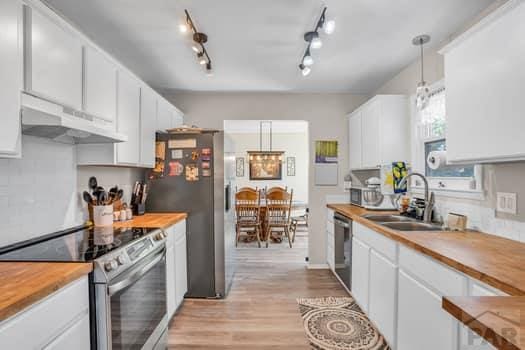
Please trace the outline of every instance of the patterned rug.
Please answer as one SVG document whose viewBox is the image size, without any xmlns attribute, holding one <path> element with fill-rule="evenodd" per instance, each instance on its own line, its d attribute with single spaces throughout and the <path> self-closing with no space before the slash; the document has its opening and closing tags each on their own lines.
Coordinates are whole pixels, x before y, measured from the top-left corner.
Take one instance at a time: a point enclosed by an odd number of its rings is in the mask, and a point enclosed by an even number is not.
<svg viewBox="0 0 525 350">
<path fill-rule="evenodd" d="M 326 297 L 324 298 L 301 298 L 297 300 L 301 314 L 303 318 L 304 328 L 310 343 L 313 349 L 324 350 L 391 350 L 383 337 L 373 325 L 351 297 Z"/>
</svg>

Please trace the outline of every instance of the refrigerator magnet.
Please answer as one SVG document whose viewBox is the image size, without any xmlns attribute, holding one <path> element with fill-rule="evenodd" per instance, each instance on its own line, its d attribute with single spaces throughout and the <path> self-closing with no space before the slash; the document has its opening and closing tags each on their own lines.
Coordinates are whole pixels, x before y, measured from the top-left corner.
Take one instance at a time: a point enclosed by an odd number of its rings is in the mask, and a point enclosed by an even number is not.
<svg viewBox="0 0 525 350">
<path fill-rule="evenodd" d="M 199 157 L 199 152 L 197 151 L 192 151 L 191 157 L 193 161 L 196 161 Z"/>
<path fill-rule="evenodd" d="M 203 169 L 202 172 L 202 176 L 205 177 L 210 177 L 211 175 L 211 169 Z"/>
<path fill-rule="evenodd" d="M 208 161 L 203 161 L 202 164 L 202 169 L 210 169 L 211 167 L 211 163 Z"/>
<path fill-rule="evenodd" d="M 173 161 L 169 162 L 169 171 L 168 176 L 178 176 L 182 175 L 184 168 L 184 167 L 181 162 L 177 161 Z"/>
<path fill-rule="evenodd" d="M 203 148 L 201 153 L 202 153 L 203 156 L 211 156 L 211 148 Z"/>
<path fill-rule="evenodd" d="M 199 179 L 199 169 L 196 164 L 187 164 L 185 168 L 185 173 L 186 181 L 192 182 L 200 180 Z"/>
<path fill-rule="evenodd" d="M 171 150 L 171 159 L 182 159 L 183 157 L 183 150 L 181 149 L 174 149 L 176 150 Z"/>
</svg>

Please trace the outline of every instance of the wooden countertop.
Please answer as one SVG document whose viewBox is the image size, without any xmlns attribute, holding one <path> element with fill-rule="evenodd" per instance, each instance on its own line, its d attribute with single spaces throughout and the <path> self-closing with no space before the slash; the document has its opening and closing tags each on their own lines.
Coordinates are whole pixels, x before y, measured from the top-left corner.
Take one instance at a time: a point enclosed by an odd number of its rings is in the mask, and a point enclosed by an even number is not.
<svg viewBox="0 0 525 350">
<path fill-rule="evenodd" d="M 164 229 L 173 225 L 187 218 L 187 213 L 147 213 L 141 216 L 135 216 L 132 220 L 121 222 L 115 222 L 112 226 L 119 228 L 135 227 L 142 228 L 159 228 Z"/>
<path fill-rule="evenodd" d="M 525 314 L 525 297 L 490 297 L 443 297 L 443 308 L 497 348 L 503 350 L 516 350 L 525 348 L 525 324 L 523 321 Z"/>
<path fill-rule="evenodd" d="M 390 229 L 366 219 L 362 216 L 368 214 L 381 214 L 397 212 L 385 212 L 371 211 L 348 204 L 331 204 L 327 207 L 396 241 L 433 258 L 447 265 L 510 295 L 501 297 L 443 297 L 443 308 L 448 312 L 489 341 L 499 349 L 525 349 L 525 324 L 520 322 L 520 316 L 525 314 L 525 248 L 525 244 L 504 238 L 476 231 L 432 231 L 402 232 Z M 514 337 L 509 332 L 509 324 L 513 325 L 512 329 L 518 329 L 518 336 Z"/>
<path fill-rule="evenodd" d="M 60 263 L 38 262 L 0 262 L 0 321 L 4 320 L 36 302 L 42 299 L 75 280 L 85 275 L 89 274 L 92 270 L 92 264 L 88 263 Z"/>
</svg>

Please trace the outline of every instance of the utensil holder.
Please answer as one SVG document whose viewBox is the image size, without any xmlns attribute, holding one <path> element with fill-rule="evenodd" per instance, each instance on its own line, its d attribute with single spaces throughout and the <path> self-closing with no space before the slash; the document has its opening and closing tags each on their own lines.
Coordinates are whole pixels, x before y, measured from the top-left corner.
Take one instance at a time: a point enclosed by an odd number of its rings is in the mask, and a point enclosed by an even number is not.
<svg viewBox="0 0 525 350">
<path fill-rule="evenodd" d="M 113 224 L 113 205 L 104 205 L 102 206 L 93 206 L 93 221 L 95 226 L 109 226 Z"/>
<path fill-rule="evenodd" d="M 136 216 L 140 216 L 145 214 L 145 204 L 141 203 L 133 205 L 133 214 Z"/>
</svg>

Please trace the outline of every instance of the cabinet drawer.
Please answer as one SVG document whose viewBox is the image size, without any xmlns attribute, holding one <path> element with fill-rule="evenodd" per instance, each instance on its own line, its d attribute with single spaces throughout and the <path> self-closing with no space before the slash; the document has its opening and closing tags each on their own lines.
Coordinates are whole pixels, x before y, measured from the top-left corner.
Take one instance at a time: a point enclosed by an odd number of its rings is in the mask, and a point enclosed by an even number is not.
<svg viewBox="0 0 525 350">
<path fill-rule="evenodd" d="M 0 324 L 0 343 L 4 349 L 38 349 L 42 348 L 51 342 L 74 324 L 79 319 L 85 315 L 89 315 L 88 285 L 87 276 L 72 283 L 49 296 L 42 301 L 30 307 Z"/>
<path fill-rule="evenodd" d="M 460 296 L 465 295 L 466 291 L 466 285 L 467 281 L 465 277 L 451 269 L 444 266 L 433 259 L 429 258 L 418 253 L 411 249 L 401 246 L 399 249 L 399 267 L 409 272 L 433 288 L 439 291 L 441 295 Z"/>
<path fill-rule="evenodd" d="M 487 285 L 479 281 L 469 278 L 469 290 L 468 295 L 473 296 L 507 296 L 509 295 L 493 287 Z"/>
<path fill-rule="evenodd" d="M 353 232 L 354 236 L 361 240 L 372 248 L 386 257 L 393 262 L 397 264 L 397 243 L 382 235 L 358 223 L 353 223 Z"/>
</svg>

